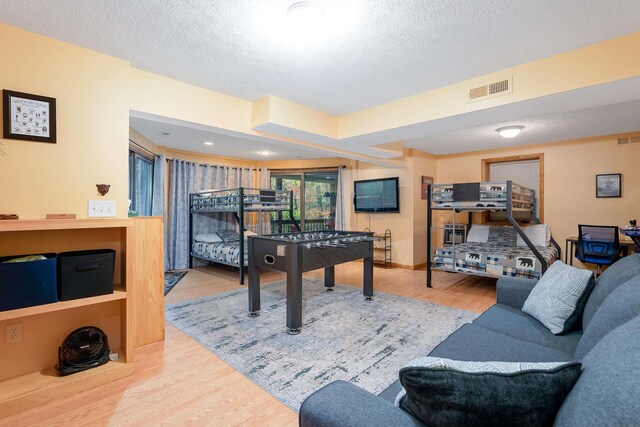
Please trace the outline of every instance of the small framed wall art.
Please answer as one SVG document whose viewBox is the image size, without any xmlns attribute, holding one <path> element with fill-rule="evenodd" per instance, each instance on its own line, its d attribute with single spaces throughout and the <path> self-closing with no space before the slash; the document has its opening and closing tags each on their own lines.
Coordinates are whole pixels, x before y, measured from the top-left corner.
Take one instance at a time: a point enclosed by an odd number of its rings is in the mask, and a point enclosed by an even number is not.
<svg viewBox="0 0 640 427">
<path fill-rule="evenodd" d="M 434 182 L 434 178 L 429 176 L 422 176 L 421 179 L 421 199 L 425 200 L 428 199 L 428 190 L 430 184 L 431 186 Z"/>
<path fill-rule="evenodd" d="M 7 90 L 3 90 L 3 138 L 10 139 L 33 141 L 49 143 L 56 143 L 56 100 L 53 98 Z"/>
<path fill-rule="evenodd" d="M 596 198 L 617 198 L 621 197 L 621 173 L 616 173 L 614 174 L 602 174 L 596 175 Z"/>
</svg>

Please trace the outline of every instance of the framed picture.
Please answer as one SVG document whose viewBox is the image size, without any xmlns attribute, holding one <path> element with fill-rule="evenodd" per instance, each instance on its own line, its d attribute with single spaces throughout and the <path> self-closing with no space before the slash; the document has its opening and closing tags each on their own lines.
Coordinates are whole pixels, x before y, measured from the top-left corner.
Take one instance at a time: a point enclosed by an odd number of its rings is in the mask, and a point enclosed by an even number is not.
<svg viewBox="0 0 640 427">
<path fill-rule="evenodd" d="M 615 174 L 604 174 L 596 175 L 596 198 L 617 198 L 621 197 L 621 173 Z"/>
<path fill-rule="evenodd" d="M 24 140 L 51 143 L 56 143 L 56 100 L 53 98 L 7 90 L 3 90 L 3 138 L 8 139 Z"/>
<path fill-rule="evenodd" d="M 435 182 L 433 177 L 426 176 L 422 176 L 421 179 L 421 199 L 425 200 L 428 199 L 428 191 L 429 185 L 431 185 Z"/>
</svg>

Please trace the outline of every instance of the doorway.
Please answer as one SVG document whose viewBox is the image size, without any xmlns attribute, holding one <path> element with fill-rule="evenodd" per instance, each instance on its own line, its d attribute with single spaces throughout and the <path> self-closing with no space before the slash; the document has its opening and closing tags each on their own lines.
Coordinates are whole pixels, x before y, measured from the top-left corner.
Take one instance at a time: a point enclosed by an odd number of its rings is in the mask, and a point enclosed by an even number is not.
<svg viewBox="0 0 640 427">
<path fill-rule="evenodd" d="M 289 212 L 272 212 L 272 233 L 295 231 L 295 222 L 299 224 L 302 231 L 315 231 L 327 229 L 335 229 L 336 198 L 337 192 L 338 173 L 337 169 L 332 169 L 296 171 L 271 171 L 271 189 L 288 190 L 293 192 L 293 219 L 289 217 Z"/>
<path fill-rule="evenodd" d="M 511 180 L 516 183 L 526 186 L 535 190 L 535 194 L 536 216 L 544 223 L 544 153 L 486 159 L 482 159 L 482 181 L 502 181 Z M 486 219 L 492 221 L 497 221 L 505 219 L 505 214 L 500 212 L 492 212 Z M 515 213 L 514 218 L 519 219 Z"/>
</svg>

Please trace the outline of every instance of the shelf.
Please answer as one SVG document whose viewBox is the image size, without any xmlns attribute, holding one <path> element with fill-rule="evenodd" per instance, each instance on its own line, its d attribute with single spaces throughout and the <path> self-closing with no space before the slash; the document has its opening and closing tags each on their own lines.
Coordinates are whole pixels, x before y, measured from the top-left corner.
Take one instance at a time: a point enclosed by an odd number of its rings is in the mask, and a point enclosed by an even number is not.
<svg viewBox="0 0 640 427">
<path fill-rule="evenodd" d="M 0 232 L 21 231 L 33 231 L 56 230 L 108 228 L 130 227 L 134 224 L 130 218 L 111 218 L 107 219 L 37 219 L 15 220 L 0 220 Z"/>
<path fill-rule="evenodd" d="M 127 294 L 123 287 L 116 287 L 116 290 L 111 294 L 97 296 L 66 301 L 61 301 L 49 304 L 28 307 L 0 312 L 0 322 L 13 319 L 37 315 L 75 308 L 90 305 L 99 304 L 112 301 L 127 299 Z"/>
<path fill-rule="evenodd" d="M 381 251 L 385 251 L 390 250 L 390 247 L 375 247 L 374 245 L 373 250 Z"/>
<path fill-rule="evenodd" d="M 15 414 L 19 413 L 46 403 L 91 389 L 106 382 L 114 381 L 125 377 L 133 373 L 133 363 L 113 362 L 109 361 L 105 365 L 60 378 L 53 367 L 20 376 L 3 381 L 0 390 L 0 419 Z M 116 350 L 122 360 L 124 358 L 121 350 Z"/>
</svg>

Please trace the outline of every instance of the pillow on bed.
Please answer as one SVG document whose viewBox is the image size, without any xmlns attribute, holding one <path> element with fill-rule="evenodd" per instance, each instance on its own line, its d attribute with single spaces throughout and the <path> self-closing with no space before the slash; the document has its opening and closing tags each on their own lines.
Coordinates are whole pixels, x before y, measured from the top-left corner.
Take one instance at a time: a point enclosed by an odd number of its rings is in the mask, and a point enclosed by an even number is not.
<svg viewBox="0 0 640 427">
<path fill-rule="evenodd" d="M 239 241 L 239 236 L 238 232 L 232 229 L 228 229 L 226 230 L 221 230 L 217 232 L 218 235 L 222 240 L 225 243 L 235 242 Z"/>
<path fill-rule="evenodd" d="M 248 240 L 248 236 L 251 236 L 256 235 L 258 234 L 250 230 L 245 230 L 244 233 L 244 239 L 245 241 Z"/>
<path fill-rule="evenodd" d="M 468 242 L 487 243 L 489 236 L 489 230 L 490 226 L 484 225 L 472 225 L 467 237 L 466 241 Z"/>
<path fill-rule="evenodd" d="M 214 233 L 212 234 L 199 234 L 194 237 L 195 242 L 210 243 L 214 243 L 221 242 L 223 241 L 218 234 Z"/>
<path fill-rule="evenodd" d="M 535 246 L 546 247 L 550 246 L 551 235 L 551 231 L 549 226 L 545 224 L 537 224 L 539 225 L 534 225 L 523 227 L 523 231 L 532 242 Z M 516 244 L 518 246 L 527 246 L 526 243 L 518 233 Z"/>
</svg>

